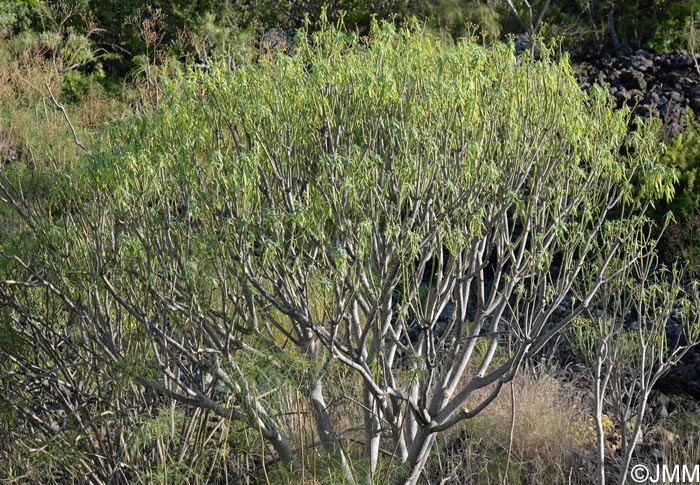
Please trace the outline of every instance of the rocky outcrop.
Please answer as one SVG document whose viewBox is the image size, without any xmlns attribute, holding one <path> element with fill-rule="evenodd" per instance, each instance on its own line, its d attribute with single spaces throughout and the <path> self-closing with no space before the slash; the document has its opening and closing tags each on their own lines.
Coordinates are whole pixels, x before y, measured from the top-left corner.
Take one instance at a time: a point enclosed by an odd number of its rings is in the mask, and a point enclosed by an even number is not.
<svg viewBox="0 0 700 485">
<path fill-rule="evenodd" d="M 700 401 L 700 350 L 696 346 L 685 356 L 680 363 L 670 370 L 657 384 L 655 388 L 669 394 L 682 394 L 690 396 Z"/>
<path fill-rule="evenodd" d="M 589 92 L 594 84 L 606 87 L 613 96 L 618 107 L 626 105 L 632 108 L 636 114 L 645 116 L 654 111 L 659 115 L 663 122 L 666 132 L 670 135 L 679 134 L 681 127 L 680 120 L 684 111 L 690 107 L 696 114 L 700 113 L 700 75 L 691 54 L 685 51 L 669 54 L 651 53 L 643 49 L 614 56 L 598 52 L 589 52 L 573 56 L 572 60 L 577 69 L 579 82 L 582 88 Z M 700 63 L 700 56 L 696 57 Z"/>
</svg>

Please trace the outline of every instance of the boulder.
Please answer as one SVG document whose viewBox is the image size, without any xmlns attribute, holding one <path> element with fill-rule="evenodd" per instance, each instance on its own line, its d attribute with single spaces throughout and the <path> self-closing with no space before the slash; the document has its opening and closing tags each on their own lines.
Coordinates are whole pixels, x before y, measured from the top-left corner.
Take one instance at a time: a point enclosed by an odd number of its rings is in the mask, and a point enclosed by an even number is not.
<svg viewBox="0 0 700 485">
<path fill-rule="evenodd" d="M 647 83 L 644 77 L 643 73 L 637 70 L 629 70 L 621 72 L 621 73 L 619 78 L 622 84 L 631 89 L 643 91 L 647 89 Z"/>
</svg>

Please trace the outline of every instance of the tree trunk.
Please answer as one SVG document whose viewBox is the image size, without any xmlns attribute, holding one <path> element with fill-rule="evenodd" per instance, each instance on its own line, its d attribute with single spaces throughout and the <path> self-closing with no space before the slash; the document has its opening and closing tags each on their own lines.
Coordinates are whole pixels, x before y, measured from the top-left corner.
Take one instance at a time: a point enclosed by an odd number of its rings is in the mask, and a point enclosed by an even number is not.
<svg viewBox="0 0 700 485">
<path fill-rule="evenodd" d="M 436 438 L 436 433 L 429 431 L 427 425 L 420 427 L 417 434 L 409 447 L 409 454 L 404 471 L 397 483 L 409 485 L 415 485 L 418 481 L 427 461 Z"/>
<path fill-rule="evenodd" d="M 309 396 L 311 405 L 312 414 L 320 440 L 326 452 L 335 458 L 338 464 L 344 472 L 347 483 L 355 485 L 356 482 L 345 453 L 339 443 L 330 417 L 328 412 L 323 393 L 323 385 L 321 377 L 313 377 L 310 386 L 310 392 Z"/>
<path fill-rule="evenodd" d="M 626 480 L 633 453 L 641 433 L 641 428 L 649 396 L 649 391 L 644 391 L 638 411 L 635 426 L 633 430 L 632 436 L 624 451 L 624 458 L 623 463 L 620 469 L 620 475 L 618 478 L 618 485 L 625 485 Z"/>
<path fill-rule="evenodd" d="M 606 481 L 605 472 L 605 440 L 603 424 L 603 415 L 604 387 L 602 375 L 602 362 L 598 361 L 596 367 L 595 405 L 595 413 L 594 418 L 595 422 L 597 443 L 596 450 L 597 457 L 596 468 L 597 481 L 598 485 L 605 485 Z"/>
<path fill-rule="evenodd" d="M 614 6 L 611 7 L 608 13 L 608 24 L 607 26 L 611 44 L 614 53 L 618 53 L 621 48 L 621 44 L 617 36 L 614 24 Z"/>
<path fill-rule="evenodd" d="M 376 404 L 376 400 L 366 384 L 364 386 L 364 403 L 365 407 L 364 412 L 365 441 L 364 446 L 364 454 L 369 462 L 369 468 L 367 476 L 367 483 L 371 485 L 377 472 L 381 437 L 380 427 L 381 427 L 379 411 Z"/>
</svg>

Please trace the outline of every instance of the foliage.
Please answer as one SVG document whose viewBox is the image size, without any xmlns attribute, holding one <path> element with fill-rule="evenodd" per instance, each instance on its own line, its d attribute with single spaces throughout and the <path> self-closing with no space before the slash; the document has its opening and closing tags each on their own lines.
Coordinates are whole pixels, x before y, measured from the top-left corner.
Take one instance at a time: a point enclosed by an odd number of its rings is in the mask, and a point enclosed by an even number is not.
<svg viewBox="0 0 700 485">
<path fill-rule="evenodd" d="M 688 216 L 700 206 L 700 125 L 695 119 L 695 114 L 687 108 L 681 119 L 682 128 L 679 134 L 665 141 L 667 146 L 663 158 L 664 163 L 678 171 L 679 181 L 676 191 L 676 195 L 672 203 L 662 207 L 668 210 L 672 210 L 674 214 L 684 218 Z"/>
<path fill-rule="evenodd" d="M 646 198 L 670 194 L 672 173 L 656 163 L 656 141 L 645 123 L 629 133 L 629 111 L 615 112 L 602 89 L 589 96 L 578 88 L 566 59 L 514 62 L 513 46 L 486 48 L 467 38 L 451 48 L 422 29 L 375 24 L 367 40 L 322 23 L 311 39 L 301 35 L 295 55 L 271 54 L 229 71 L 227 62 L 211 62 L 208 70 L 195 68 L 157 90 L 159 110 L 111 125 L 77 167 L 63 171 L 42 204 L 27 204 L 12 177 L 2 177 L 2 200 L 16 216 L 35 250 L 30 253 L 3 242 L 0 248 L 6 265 L 0 287 L 3 317 L 21 337 L 35 343 L 34 356 L 2 347 L 16 368 L 14 391 L 2 396 L 6 406 L 26 412 L 12 439 L 38 446 L 45 440 L 66 444 L 85 432 L 85 423 L 104 422 L 75 457 L 101 481 L 122 475 L 129 417 L 122 408 L 144 415 L 158 400 L 234 423 L 265 440 L 286 468 L 303 474 L 320 443 L 326 459 L 347 482 L 390 475 L 414 483 L 440 433 L 485 409 L 526 360 L 594 301 L 600 286 L 616 277 L 611 268 L 634 262 L 640 254 L 622 251 L 643 236 L 644 219 L 625 212 L 613 222 L 604 222 L 611 208 L 633 201 L 632 176 Z M 569 316 L 549 327 L 549 318 L 574 286 L 583 294 Z M 50 403 L 43 413 L 72 418 L 56 428 L 32 419 L 37 405 L 20 406 L 26 400 Z M 339 402 L 360 417 L 361 429 L 340 429 Z M 353 376 L 358 387 L 335 389 L 328 381 L 338 367 Z M 53 377 L 38 396 L 25 394 L 44 373 Z M 112 414 L 122 434 L 117 443 L 107 431 Z M 381 459 L 380 444 L 390 439 L 392 458 Z M 182 454 L 199 453 L 182 434 Z M 183 427 L 204 429 L 205 420 L 184 420 Z M 294 428 L 305 414 L 310 432 Z M 86 464 L 100 455 L 100 467 Z M 62 397 L 68 391 L 79 404 Z"/>
<path fill-rule="evenodd" d="M 685 37 L 691 13 L 698 10 L 700 3 L 696 0 L 602 0 L 595 2 L 587 2 L 590 8 L 583 4 L 579 3 L 579 11 L 582 18 L 586 18 L 596 29 L 599 33 L 599 38 L 605 39 L 608 26 L 607 15 L 612 10 L 614 17 L 614 24 L 617 34 L 622 42 L 627 45 L 661 51 L 667 51 L 683 47 L 685 43 Z"/>
<path fill-rule="evenodd" d="M 656 0 L 654 7 L 654 14 L 657 15 L 656 20 L 650 27 L 651 36 L 645 44 L 651 49 L 661 52 L 667 52 L 681 48 L 686 48 L 691 31 L 690 23 L 693 16 L 700 12 L 700 1 L 696 0 L 666 1 Z"/>
<path fill-rule="evenodd" d="M 529 2 L 512 0 L 513 8 L 520 13 L 521 19 L 518 23 L 503 5 L 511 0 L 505 0 L 497 6 L 505 13 L 502 17 L 503 32 L 517 33 L 527 29 L 530 18 L 537 17 L 546 3 L 547 7 L 543 19 L 547 24 L 543 35 L 562 38 L 567 46 L 585 48 L 592 44 L 599 47 L 610 46 L 610 14 L 612 14 L 612 26 L 623 45 L 665 52 L 686 47 L 691 15 L 700 10 L 700 3 L 696 0 L 617 0 L 575 1 L 555 0 L 551 2 Z"/>
<path fill-rule="evenodd" d="M 323 18 L 335 23 L 342 18 L 347 27 L 366 36 L 373 18 L 394 21 L 398 26 L 414 17 L 456 39 L 468 33 L 467 25 L 474 24 L 490 40 L 504 34 L 515 34 L 530 30 L 530 22 L 545 21 L 544 35 L 548 38 L 564 39 L 565 45 L 605 44 L 608 33 L 608 12 L 613 11 L 615 28 L 623 43 L 666 51 L 686 45 L 690 14 L 700 8 L 699 0 L 598 0 L 594 1 L 452 0 L 363 2 L 356 0 L 342 0 L 334 2 L 291 0 L 285 2 L 229 0 L 165 1 L 65 0 L 54 2 L 38 0 L 23 1 L 11 0 L 0 5 L 0 37 L 16 36 L 29 32 L 42 33 L 55 31 L 50 12 L 62 9 L 80 13 L 61 25 L 91 39 L 91 50 L 99 52 L 105 76 L 104 84 L 113 83 L 133 72 L 143 55 L 152 61 L 154 45 L 143 26 L 150 24 L 150 33 L 157 36 L 159 55 L 201 62 L 213 53 L 224 51 L 238 64 L 248 57 L 251 40 L 272 27 L 291 31 L 302 28 L 319 29 Z"/>
<path fill-rule="evenodd" d="M 18 32 L 29 30 L 44 10 L 46 6 L 42 0 L 5 0 L 0 5 L 0 40 Z"/>
<path fill-rule="evenodd" d="M 679 134 L 666 140 L 666 146 L 662 159 L 665 164 L 678 172 L 678 179 L 675 198 L 669 203 L 661 202 L 655 211 L 657 218 L 671 210 L 675 218 L 664 235 L 662 247 L 662 256 L 669 262 L 679 261 L 686 266 L 691 277 L 695 277 L 698 273 L 698 244 L 700 240 L 698 209 L 700 205 L 700 132 L 700 126 L 691 110 L 687 109 L 681 119 L 682 128 Z"/>
</svg>

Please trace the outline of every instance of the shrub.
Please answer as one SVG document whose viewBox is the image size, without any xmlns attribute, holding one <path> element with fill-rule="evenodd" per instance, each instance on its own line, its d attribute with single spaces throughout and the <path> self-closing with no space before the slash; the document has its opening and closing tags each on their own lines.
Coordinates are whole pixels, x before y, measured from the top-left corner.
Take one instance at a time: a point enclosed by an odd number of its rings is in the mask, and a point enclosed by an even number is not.
<svg viewBox="0 0 700 485">
<path fill-rule="evenodd" d="M 680 217 L 687 217 L 700 207 L 700 126 L 691 110 L 686 110 L 681 120 L 682 129 L 679 134 L 665 141 L 667 146 L 663 158 L 664 163 L 678 171 L 679 182 L 676 191 L 676 195 L 671 203 L 661 206 L 665 209 L 671 210 Z"/>
<path fill-rule="evenodd" d="M 618 430 L 621 462 L 615 480 L 620 485 L 626 482 L 635 448 L 641 437 L 650 396 L 657 382 L 695 346 L 700 343 L 700 301 L 697 283 L 690 287 L 682 285 L 684 272 L 660 266 L 657 258 L 653 256 L 619 267 L 621 278 L 611 286 L 604 285 L 601 291 L 602 301 L 571 327 L 570 334 L 573 347 L 586 362 L 595 388 L 595 402 L 593 408 L 597 439 L 597 484 L 606 484 L 606 456 L 608 447 L 605 428 L 609 418 L 604 414 L 605 406 L 609 407 L 612 420 Z"/>
<path fill-rule="evenodd" d="M 46 386 L 46 399 L 61 407 L 66 386 L 84 402 L 85 422 L 128 404 L 140 410 L 139 393 L 209 412 L 248 428 L 267 442 L 286 469 L 303 474 L 315 460 L 314 445 L 324 449 L 324 466 L 352 484 L 362 477 L 416 482 L 440 433 L 484 410 L 527 359 L 593 302 L 601 285 L 616 278 L 615 268 L 641 258 L 645 207 L 626 205 L 615 220 L 607 221 L 608 211 L 635 198 L 671 195 L 671 172 L 655 162 L 656 139 L 643 123 L 630 134 L 628 110 L 615 112 L 604 90 L 580 91 L 566 59 L 554 62 L 543 49 L 541 61 L 515 61 L 513 46 L 497 45 L 489 50 L 469 38 L 450 48 L 418 27 L 397 30 L 389 24 L 376 25 L 361 45 L 357 36 L 323 24 L 311 41 L 302 35 L 295 55 L 271 55 L 232 71 L 213 64 L 208 72 L 195 69 L 166 86 L 157 112 L 113 125 L 78 168 L 61 174 L 42 209 L 24 205 L 8 179 L 3 180 L 3 200 L 27 221 L 23 229 L 36 249 L 30 254 L 4 246 L 6 280 L 0 281 L 0 314 L 25 339 L 39 343 L 31 363 L 9 349 L 17 379 L 60 374 Z M 121 467 L 122 443 L 93 470 L 100 477 Z M 297 416 L 305 416 L 312 440 L 304 427 L 290 434 L 290 393 L 298 393 Z M 581 296 L 562 321 L 551 318 L 574 285 Z M 341 430 L 336 406 L 353 409 L 360 425 Z M 20 439 L 42 440 L 28 422 Z M 355 377 L 356 387 L 331 379 L 338 373 Z M 24 396 L 19 392 L 1 397 L 17 408 Z M 95 441 L 103 457 L 106 444 Z M 632 176 L 642 184 L 635 193 Z M 55 352 L 57 338 L 65 351 Z"/>
<path fill-rule="evenodd" d="M 628 45 L 660 51 L 668 51 L 684 47 L 685 38 L 689 20 L 693 11 L 697 12 L 700 7 L 698 0 L 608 0 L 594 3 L 588 13 L 592 21 L 600 25 L 600 31 L 604 31 L 608 12 L 612 9 L 614 13 L 616 29 L 621 41 Z M 586 11 L 585 5 L 581 5 L 581 13 L 585 15 Z"/>
<path fill-rule="evenodd" d="M 656 11 L 646 18 L 654 19 L 650 29 L 651 35 L 647 43 L 648 47 L 654 50 L 662 52 L 669 52 L 676 49 L 685 48 L 689 37 L 690 23 L 692 16 L 700 11 L 700 2 L 697 0 L 665 1 L 661 0 L 655 0 L 653 8 Z"/>
<path fill-rule="evenodd" d="M 7 0 L 0 3 L 0 39 L 22 31 L 29 30 L 32 25 L 45 9 L 45 6 L 41 0 Z"/>
</svg>

